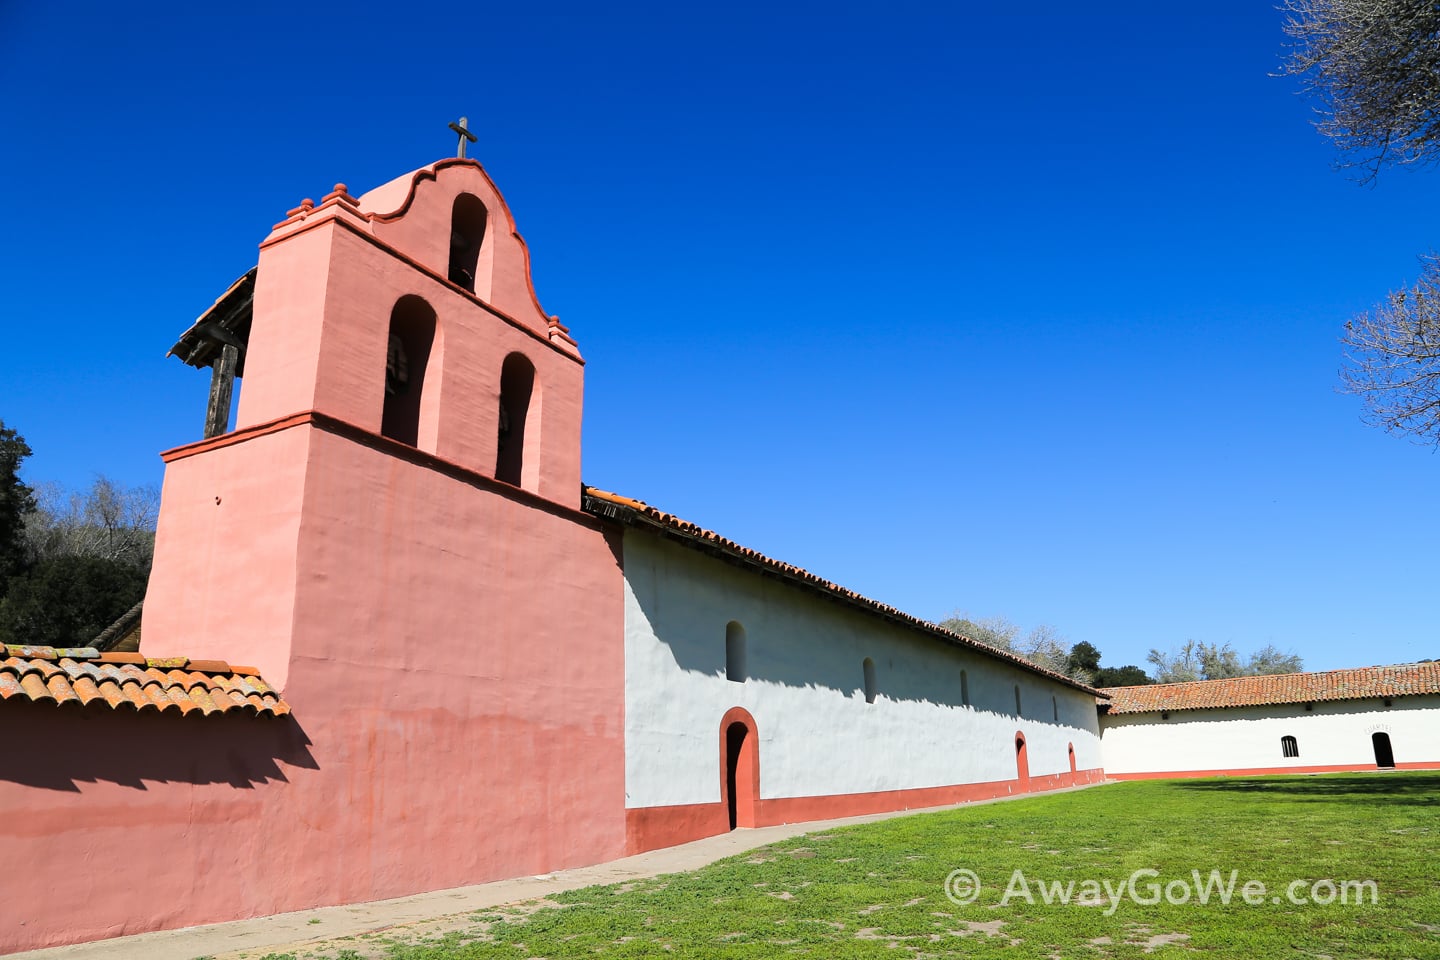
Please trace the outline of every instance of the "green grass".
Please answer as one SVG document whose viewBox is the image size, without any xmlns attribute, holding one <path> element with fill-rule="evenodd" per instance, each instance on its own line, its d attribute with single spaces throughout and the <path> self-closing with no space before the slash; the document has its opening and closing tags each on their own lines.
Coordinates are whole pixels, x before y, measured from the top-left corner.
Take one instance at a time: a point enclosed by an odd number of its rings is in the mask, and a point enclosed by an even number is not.
<svg viewBox="0 0 1440 960">
<path fill-rule="evenodd" d="M 417 943 L 386 930 L 387 938 L 313 956 L 445 960 L 465 958 L 822 957 L 1121 958 L 1202 953 L 1213 958 L 1440 958 L 1440 774 L 1377 774 L 1136 782 L 912 817 L 798 837 L 684 875 L 555 895 L 553 905 L 475 914 L 473 926 Z M 1119 881 L 1144 868 L 1157 871 L 1160 884 L 1216 869 L 1267 885 L 1263 904 L 1242 904 L 1238 886 L 1231 904 L 1139 904 L 1127 898 L 1090 905 L 1043 903 L 1034 881 Z M 1375 880 L 1379 903 L 1362 905 L 1271 903 L 1295 879 L 1316 880 Z M 982 880 L 982 893 L 974 904 L 955 906 L 942 886 L 952 868 L 972 869 Z M 998 904 L 1016 868 L 1030 880 L 1036 901 Z"/>
</svg>

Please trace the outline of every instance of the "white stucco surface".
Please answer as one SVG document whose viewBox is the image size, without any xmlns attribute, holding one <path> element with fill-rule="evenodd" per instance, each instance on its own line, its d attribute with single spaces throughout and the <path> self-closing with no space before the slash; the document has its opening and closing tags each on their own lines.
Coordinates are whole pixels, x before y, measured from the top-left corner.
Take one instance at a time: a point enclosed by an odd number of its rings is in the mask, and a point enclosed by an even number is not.
<svg viewBox="0 0 1440 960">
<path fill-rule="evenodd" d="M 874 792 L 1005 780 L 1017 777 L 1014 734 L 1024 732 L 1031 777 L 1069 772 L 1068 745 L 1074 744 L 1077 769 L 1101 767 L 1095 700 L 1083 692 L 976 652 L 964 650 L 772 578 L 765 577 L 642 531 L 627 530 L 624 539 L 625 596 L 626 788 L 629 808 L 716 802 L 720 799 L 720 722 L 727 710 L 741 706 L 753 716 L 759 732 L 760 796 L 765 799 Z M 726 680 L 726 627 L 733 620 L 745 627 L 747 680 Z M 867 656 L 876 663 L 876 702 L 865 702 L 862 663 Z M 971 705 L 962 704 L 961 671 L 966 674 Z M 1015 686 L 1020 688 L 1023 716 L 1015 715 Z"/>
<path fill-rule="evenodd" d="M 1109 774 L 1206 771 L 1223 769 L 1304 768 L 1323 766 L 1375 766 L 1372 734 L 1388 733 L 1396 764 L 1440 762 L 1440 695 L 1396 697 L 1387 709 L 1379 699 L 1315 703 L 1309 712 L 1302 704 L 1199 710 L 1174 711 L 1164 720 L 1158 712 L 1101 717 L 1104 764 Z M 1281 737 L 1295 736 L 1300 755 L 1289 759 L 1282 755 Z"/>
</svg>

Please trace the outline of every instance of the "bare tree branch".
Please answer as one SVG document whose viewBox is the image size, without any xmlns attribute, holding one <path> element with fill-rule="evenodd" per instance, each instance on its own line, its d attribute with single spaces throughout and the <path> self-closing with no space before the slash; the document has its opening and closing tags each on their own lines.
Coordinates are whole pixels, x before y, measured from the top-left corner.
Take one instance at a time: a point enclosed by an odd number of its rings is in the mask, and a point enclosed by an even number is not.
<svg viewBox="0 0 1440 960">
<path fill-rule="evenodd" d="M 118 485 L 104 476 L 98 476 L 87 492 L 69 491 L 56 484 L 40 484 L 36 491 L 37 509 L 26 518 L 25 537 L 31 557 L 37 561 L 66 556 L 90 556 L 123 562 L 148 571 L 153 551 L 154 531 L 158 513 L 159 491 L 152 485 L 129 488 Z"/>
<path fill-rule="evenodd" d="M 1431 0 L 1286 0 L 1280 8 L 1290 15 L 1284 30 L 1294 42 L 1283 71 L 1302 78 L 1306 88 L 1321 101 L 1317 128 L 1334 142 L 1343 156 L 1339 166 L 1364 169 L 1363 180 L 1373 180 L 1384 164 L 1428 163 L 1440 156 L 1440 41 L 1440 7 Z"/>
<path fill-rule="evenodd" d="M 1342 340 L 1346 362 L 1340 373 L 1345 391 L 1361 396 L 1365 409 L 1365 420 L 1390 432 L 1406 435 L 1421 443 L 1440 445 L 1440 255 L 1432 254 L 1422 258 L 1422 274 L 1414 287 L 1390 294 L 1385 302 L 1347 322 Z"/>
</svg>

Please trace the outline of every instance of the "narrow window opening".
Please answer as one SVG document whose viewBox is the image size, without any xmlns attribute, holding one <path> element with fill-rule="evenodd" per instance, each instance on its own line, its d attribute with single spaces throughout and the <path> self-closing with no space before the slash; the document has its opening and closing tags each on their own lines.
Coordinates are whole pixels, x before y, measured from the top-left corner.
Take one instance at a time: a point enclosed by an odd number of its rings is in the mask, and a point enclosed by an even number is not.
<svg viewBox="0 0 1440 960">
<path fill-rule="evenodd" d="M 874 661 L 867 656 L 862 663 L 865 701 L 874 704 L 877 693 L 876 671 Z"/>
<path fill-rule="evenodd" d="M 962 670 L 960 676 L 961 697 L 963 706 L 970 706 L 970 699 L 968 687 L 968 676 L 966 671 Z"/>
<path fill-rule="evenodd" d="M 1055 723 L 1059 723 L 1058 706 L 1058 702 L 1055 696 L 1052 695 L 1052 705 L 1053 719 Z"/>
<path fill-rule="evenodd" d="M 496 479 L 518 486 L 534 487 L 533 482 L 527 482 L 525 461 L 528 429 L 533 421 L 531 402 L 535 384 L 535 368 L 523 354 L 513 353 L 504 358 L 501 375 L 501 390 L 498 414 L 498 434 Z"/>
<path fill-rule="evenodd" d="M 487 212 L 483 202 L 473 195 L 463 193 L 455 198 L 452 211 L 449 264 L 447 274 L 450 281 L 471 292 L 475 292 L 475 280 L 480 251 L 485 235 Z"/>
<path fill-rule="evenodd" d="M 415 296 L 406 296 L 399 299 L 392 310 L 388 334 L 381 432 L 384 436 L 414 446 L 418 444 L 422 397 L 426 387 L 426 375 L 436 331 L 436 314 L 424 300 Z"/>
<path fill-rule="evenodd" d="M 743 683 L 747 678 L 746 647 L 746 633 L 742 625 L 737 621 L 732 621 L 727 624 L 725 641 L 726 655 L 726 676 L 729 681 Z"/>
<path fill-rule="evenodd" d="M 1297 739 L 1293 736 L 1284 736 L 1281 738 L 1282 754 L 1284 758 L 1294 758 L 1299 756 Z"/>
<path fill-rule="evenodd" d="M 1015 712 L 1018 717 L 1023 716 L 1022 709 L 1021 694 L 1017 683 L 1014 687 Z"/>
<path fill-rule="evenodd" d="M 1382 732 L 1377 732 L 1372 735 L 1372 743 L 1375 755 L 1377 768 L 1385 769 L 1394 768 L 1395 764 L 1391 742 L 1388 733 Z"/>
</svg>

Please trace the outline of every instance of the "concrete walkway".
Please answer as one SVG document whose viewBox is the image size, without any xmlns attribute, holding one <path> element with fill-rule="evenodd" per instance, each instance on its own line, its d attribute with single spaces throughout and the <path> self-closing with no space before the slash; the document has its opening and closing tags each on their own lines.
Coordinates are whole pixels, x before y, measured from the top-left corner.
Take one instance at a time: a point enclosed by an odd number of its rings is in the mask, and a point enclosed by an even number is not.
<svg viewBox="0 0 1440 960">
<path fill-rule="evenodd" d="M 319 908 L 252 919 L 136 935 L 71 946 L 50 948 L 7 955 L 8 960 L 192 960 L 199 957 L 227 958 L 299 951 L 324 941 L 463 915 L 476 911 L 531 900 L 587 886 L 616 883 L 693 870 L 730 856 L 788 838 L 841 826 L 874 822 L 904 816 L 1014 800 L 1046 794 L 1032 793 L 956 805 L 741 830 L 602 864 L 559 871 L 552 874 L 494 882 L 369 903 Z M 1076 786 L 1047 793 L 1073 792 L 1089 786 Z"/>
</svg>

